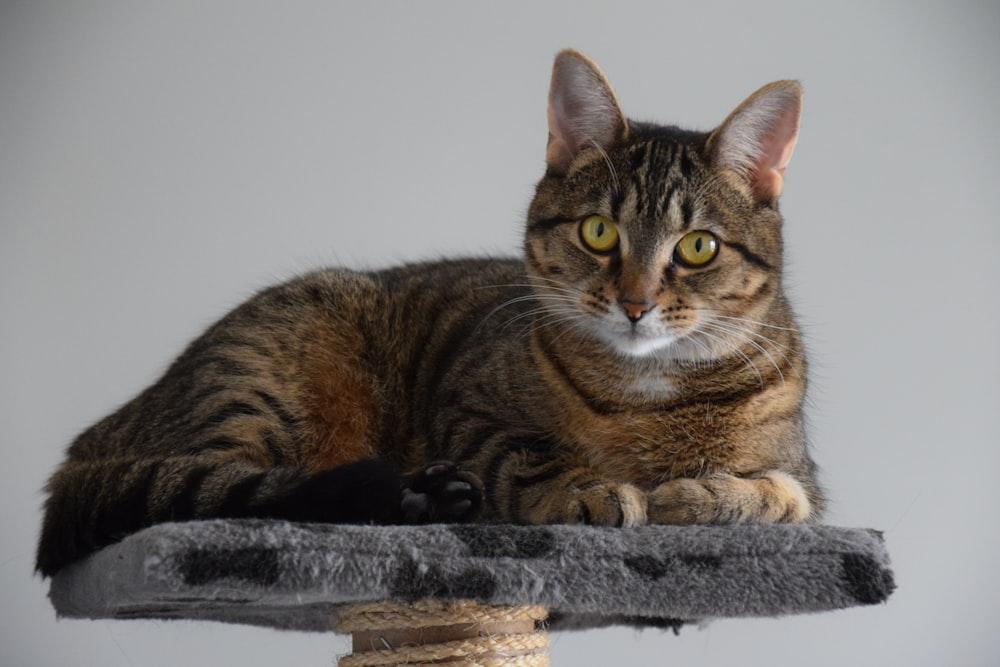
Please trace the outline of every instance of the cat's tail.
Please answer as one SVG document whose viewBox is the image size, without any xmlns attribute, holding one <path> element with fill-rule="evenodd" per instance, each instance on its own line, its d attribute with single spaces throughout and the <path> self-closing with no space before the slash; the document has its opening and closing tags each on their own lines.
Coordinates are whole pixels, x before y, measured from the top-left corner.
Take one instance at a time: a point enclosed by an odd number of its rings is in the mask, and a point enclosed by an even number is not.
<svg viewBox="0 0 1000 667">
<path fill-rule="evenodd" d="M 71 460 L 64 463 L 48 482 L 42 529 L 37 552 L 36 571 L 49 577 L 63 567 L 142 528 L 156 523 L 196 519 L 256 517 L 337 523 L 394 522 L 400 510 L 400 476 L 389 463 L 369 459 L 313 474 L 292 466 L 266 467 L 243 459 L 223 458 L 217 455 L 197 455 L 150 459 Z"/>
</svg>

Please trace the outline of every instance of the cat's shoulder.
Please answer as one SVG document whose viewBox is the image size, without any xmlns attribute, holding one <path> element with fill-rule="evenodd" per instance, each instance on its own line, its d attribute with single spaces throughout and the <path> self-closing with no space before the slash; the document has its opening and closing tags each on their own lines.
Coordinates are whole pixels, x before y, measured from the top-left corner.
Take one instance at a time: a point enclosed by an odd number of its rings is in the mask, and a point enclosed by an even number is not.
<svg viewBox="0 0 1000 667">
<path fill-rule="evenodd" d="M 458 257 L 412 262 L 382 269 L 362 270 L 337 267 L 328 267 L 307 272 L 260 290 L 250 299 L 235 310 L 234 314 L 270 307 L 295 309 L 304 305 L 317 304 L 329 305 L 340 304 L 383 294 L 411 290 L 442 289 L 460 284 L 474 290 L 477 286 L 507 286 L 524 285 L 527 281 L 523 260 L 513 257 Z"/>
<path fill-rule="evenodd" d="M 467 284 L 499 284 L 505 281 L 509 283 L 523 283 L 526 277 L 523 260 L 515 257 L 457 257 L 409 263 L 373 272 L 369 274 L 382 285 L 390 287 L 419 281 L 425 285 L 438 284 L 442 285 L 453 284 L 457 281 Z"/>
</svg>

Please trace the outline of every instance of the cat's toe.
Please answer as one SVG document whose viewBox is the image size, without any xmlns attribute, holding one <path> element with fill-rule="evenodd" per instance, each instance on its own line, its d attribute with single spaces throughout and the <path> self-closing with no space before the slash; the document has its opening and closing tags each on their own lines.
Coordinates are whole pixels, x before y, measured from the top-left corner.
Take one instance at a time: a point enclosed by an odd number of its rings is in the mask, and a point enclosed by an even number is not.
<svg viewBox="0 0 1000 667">
<path fill-rule="evenodd" d="M 415 492 L 409 488 L 404 488 L 402 492 L 402 497 L 400 507 L 404 521 L 407 523 L 422 523 L 428 520 L 432 506 L 430 498 L 427 494 Z"/>
<path fill-rule="evenodd" d="M 445 484 L 438 498 L 437 510 L 439 514 L 438 519 L 449 521 L 466 521 L 475 517 L 478 513 L 481 506 L 483 494 L 481 481 L 474 474 L 463 471 L 456 471 L 452 479 Z"/>
<path fill-rule="evenodd" d="M 457 470 L 453 463 L 442 461 L 438 461 L 430 464 L 409 478 L 408 483 L 403 491 L 402 504 L 403 515 L 408 523 L 447 522 L 469 521 L 478 513 L 482 503 L 482 484 L 476 476 L 468 472 Z"/>
<path fill-rule="evenodd" d="M 566 507 L 564 522 L 591 525 L 627 527 L 642 525 L 647 522 L 647 499 L 644 492 L 629 484 L 598 482 L 593 482 L 576 488 Z"/>
<path fill-rule="evenodd" d="M 418 493 L 430 493 L 435 494 L 440 492 L 446 484 L 456 476 L 456 467 L 451 461 L 437 461 L 429 464 L 409 477 L 407 487 Z"/>
</svg>

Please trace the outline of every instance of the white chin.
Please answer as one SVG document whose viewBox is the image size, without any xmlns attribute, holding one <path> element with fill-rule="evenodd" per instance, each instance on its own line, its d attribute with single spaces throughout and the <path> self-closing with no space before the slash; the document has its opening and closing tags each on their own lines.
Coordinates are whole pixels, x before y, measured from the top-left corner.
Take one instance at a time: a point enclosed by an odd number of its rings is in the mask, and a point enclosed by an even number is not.
<svg viewBox="0 0 1000 667">
<path fill-rule="evenodd" d="M 672 336 L 654 337 L 645 337 L 630 335 L 616 336 L 609 341 L 615 350 L 622 355 L 634 357 L 645 357 L 650 355 L 669 346 L 675 342 L 676 338 Z"/>
</svg>

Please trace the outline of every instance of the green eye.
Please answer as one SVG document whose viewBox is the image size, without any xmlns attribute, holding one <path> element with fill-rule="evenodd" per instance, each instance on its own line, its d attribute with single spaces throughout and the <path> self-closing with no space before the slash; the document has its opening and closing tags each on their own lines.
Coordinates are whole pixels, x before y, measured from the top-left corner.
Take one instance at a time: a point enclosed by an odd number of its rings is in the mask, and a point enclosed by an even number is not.
<svg viewBox="0 0 1000 667">
<path fill-rule="evenodd" d="M 695 231 L 687 234 L 678 242 L 675 248 L 675 255 L 680 262 L 688 266 L 695 267 L 703 266 L 716 257 L 720 245 L 717 239 L 712 233 L 705 231 Z"/>
<path fill-rule="evenodd" d="M 619 241 L 619 236 L 616 224 L 609 218 L 598 215 L 592 215 L 582 220 L 580 228 L 580 236 L 585 245 L 595 252 L 606 253 L 615 249 Z"/>
</svg>

